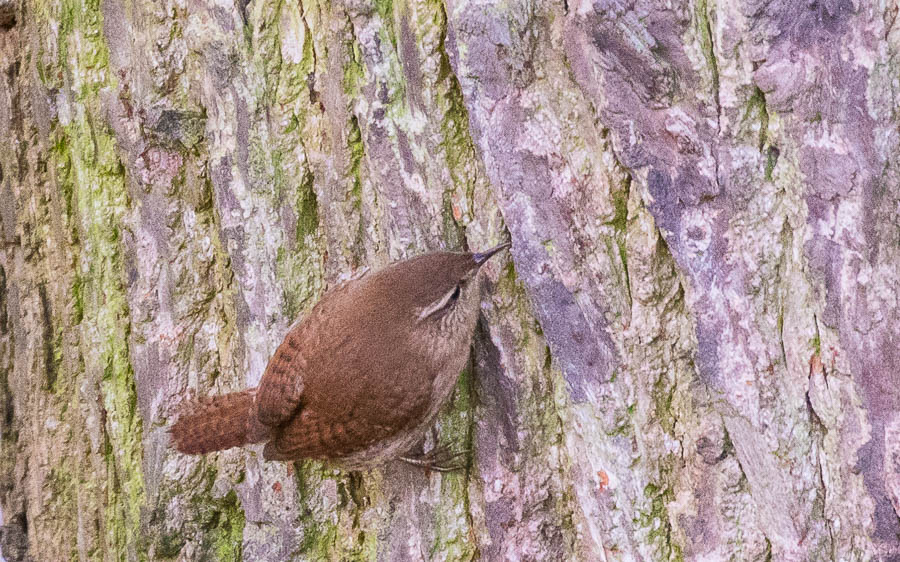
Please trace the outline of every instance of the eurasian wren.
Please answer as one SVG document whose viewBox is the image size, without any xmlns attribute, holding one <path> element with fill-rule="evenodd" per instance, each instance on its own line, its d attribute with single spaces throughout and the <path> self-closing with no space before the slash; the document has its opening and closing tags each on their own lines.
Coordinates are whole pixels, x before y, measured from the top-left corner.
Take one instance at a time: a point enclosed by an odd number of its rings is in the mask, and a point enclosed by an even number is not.
<svg viewBox="0 0 900 562">
<path fill-rule="evenodd" d="M 489 258 L 510 245 L 503 244 L 483 253 L 435 252 L 395 263 L 381 270 L 347 282 L 326 293 L 307 316 L 292 326 L 267 366 L 258 387 L 220 396 L 203 398 L 189 402 L 171 431 L 176 449 L 187 454 L 200 454 L 263 441 L 265 460 L 330 459 L 351 470 L 375 466 L 406 454 L 422 437 L 449 396 L 467 360 L 480 305 L 479 269 Z"/>
</svg>

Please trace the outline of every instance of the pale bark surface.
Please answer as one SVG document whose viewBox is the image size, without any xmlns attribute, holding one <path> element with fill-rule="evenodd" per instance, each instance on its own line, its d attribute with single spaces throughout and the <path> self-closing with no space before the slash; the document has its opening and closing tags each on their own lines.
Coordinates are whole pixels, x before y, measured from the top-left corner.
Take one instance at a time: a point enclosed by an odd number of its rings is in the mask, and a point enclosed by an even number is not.
<svg viewBox="0 0 900 562">
<path fill-rule="evenodd" d="M 4 517 L 0 545 L 7 560 L 467 560 L 900 560 L 900 71 L 897 5 L 853 0 L 535 1 L 413 1 L 0 0 L 0 505 Z M 510 237 L 512 256 L 493 264 L 471 362 L 426 448 L 438 442 L 471 451 L 469 470 L 441 475 L 397 463 L 365 473 L 344 473 L 316 462 L 264 463 L 259 446 L 201 457 L 182 457 L 168 447 L 167 427 L 189 393 L 221 393 L 255 384 L 287 328 L 327 288 L 358 269 L 436 249 L 484 248 Z"/>
</svg>

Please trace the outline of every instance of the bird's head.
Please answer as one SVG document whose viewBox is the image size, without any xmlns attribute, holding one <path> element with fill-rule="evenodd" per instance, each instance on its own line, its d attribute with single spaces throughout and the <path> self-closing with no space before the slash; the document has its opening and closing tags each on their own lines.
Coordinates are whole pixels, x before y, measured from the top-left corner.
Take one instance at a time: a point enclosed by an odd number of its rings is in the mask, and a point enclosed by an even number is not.
<svg viewBox="0 0 900 562">
<path fill-rule="evenodd" d="M 440 331 L 455 324 L 470 324 L 474 327 L 481 295 L 478 273 L 483 265 L 493 256 L 511 245 L 505 243 L 481 253 L 435 252 L 400 262 L 380 272 L 379 284 L 390 297 L 397 312 L 401 311 L 407 321 L 412 320 L 418 329 L 431 329 L 435 327 Z"/>
</svg>

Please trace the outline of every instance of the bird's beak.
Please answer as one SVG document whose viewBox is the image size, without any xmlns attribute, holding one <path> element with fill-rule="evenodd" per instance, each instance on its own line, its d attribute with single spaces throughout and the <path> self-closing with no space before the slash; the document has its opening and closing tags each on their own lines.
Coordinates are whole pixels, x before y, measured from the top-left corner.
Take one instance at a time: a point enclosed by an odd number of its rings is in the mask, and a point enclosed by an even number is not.
<svg viewBox="0 0 900 562">
<path fill-rule="evenodd" d="M 504 243 L 495 247 L 484 252 L 477 253 L 473 254 L 473 259 L 476 264 L 480 266 L 486 262 L 490 258 L 494 255 L 501 251 L 510 247 L 512 245 L 509 243 Z"/>
</svg>

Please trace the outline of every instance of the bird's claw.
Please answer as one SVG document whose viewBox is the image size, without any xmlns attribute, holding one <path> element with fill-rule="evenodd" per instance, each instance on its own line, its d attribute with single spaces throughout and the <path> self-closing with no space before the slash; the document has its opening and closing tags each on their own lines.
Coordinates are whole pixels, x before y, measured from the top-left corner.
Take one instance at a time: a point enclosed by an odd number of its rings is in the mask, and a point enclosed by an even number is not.
<svg viewBox="0 0 900 562">
<path fill-rule="evenodd" d="M 471 450 L 464 450 L 453 452 L 446 446 L 438 446 L 425 453 L 414 456 L 404 456 L 399 459 L 409 464 L 423 468 L 427 471 L 444 472 L 451 472 L 463 470 L 468 466 L 466 460 Z"/>
</svg>

